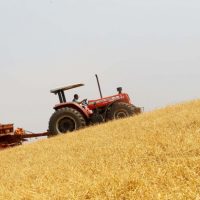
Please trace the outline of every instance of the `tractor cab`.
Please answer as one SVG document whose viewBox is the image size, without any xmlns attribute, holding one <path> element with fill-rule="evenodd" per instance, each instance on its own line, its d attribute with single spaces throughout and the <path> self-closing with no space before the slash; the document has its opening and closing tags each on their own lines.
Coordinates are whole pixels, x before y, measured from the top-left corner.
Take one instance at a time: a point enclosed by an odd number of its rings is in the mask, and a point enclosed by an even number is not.
<svg viewBox="0 0 200 200">
<path fill-rule="evenodd" d="M 79 87 L 84 86 L 84 84 L 76 84 L 68 86 L 67 86 L 51 90 L 50 92 L 56 95 L 58 95 L 60 103 L 60 104 L 68 102 L 66 100 L 66 99 L 64 91 L 72 89 Z"/>
</svg>

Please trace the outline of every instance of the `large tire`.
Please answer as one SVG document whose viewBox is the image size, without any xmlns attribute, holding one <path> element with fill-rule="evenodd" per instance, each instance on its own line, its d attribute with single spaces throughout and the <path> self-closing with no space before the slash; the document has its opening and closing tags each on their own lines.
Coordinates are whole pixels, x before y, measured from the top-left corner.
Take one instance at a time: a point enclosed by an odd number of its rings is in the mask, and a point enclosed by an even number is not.
<svg viewBox="0 0 200 200">
<path fill-rule="evenodd" d="M 82 128 L 86 126 L 86 122 L 84 118 L 80 112 L 72 108 L 67 107 L 58 110 L 53 113 L 49 121 L 49 128 L 48 133 L 49 131 L 49 136 L 53 136 L 58 134 L 62 134 L 76 130 Z"/>
<path fill-rule="evenodd" d="M 122 102 L 117 102 L 113 104 L 110 108 L 110 109 L 107 114 L 107 120 L 110 120 L 119 119 L 131 116 L 135 114 L 135 107 L 134 105 Z"/>
</svg>

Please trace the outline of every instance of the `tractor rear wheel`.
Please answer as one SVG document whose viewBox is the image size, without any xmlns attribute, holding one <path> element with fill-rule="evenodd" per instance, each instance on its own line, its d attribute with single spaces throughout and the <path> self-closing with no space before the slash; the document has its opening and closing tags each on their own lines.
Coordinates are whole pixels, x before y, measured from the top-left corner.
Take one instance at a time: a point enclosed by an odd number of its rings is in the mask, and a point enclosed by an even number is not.
<svg viewBox="0 0 200 200">
<path fill-rule="evenodd" d="M 131 116 L 135 114 L 135 106 L 134 106 L 131 104 L 126 103 L 122 102 L 117 102 L 113 104 L 107 114 L 107 120 L 111 120 L 123 118 Z"/>
<path fill-rule="evenodd" d="M 84 118 L 80 112 L 72 108 L 67 107 L 58 110 L 53 113 L 49 121 L 49 136 L 53 136 L 58 134 L 62 134 L 76 130 L 82 128 L 86 126 L 86 122 Z"/>
</svg>

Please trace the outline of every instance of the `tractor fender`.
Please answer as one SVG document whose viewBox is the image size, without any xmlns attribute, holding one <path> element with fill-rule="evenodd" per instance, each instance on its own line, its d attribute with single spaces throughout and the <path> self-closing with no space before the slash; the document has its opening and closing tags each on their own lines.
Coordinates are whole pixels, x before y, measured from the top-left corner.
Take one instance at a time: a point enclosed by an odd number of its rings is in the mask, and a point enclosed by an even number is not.
<svg viewBox="0 0 200 200">
<path fill-rule="evenodd" d="M 88 119 L 89 118 L 89 114 L 86 109 L 83 108 L 80 104 L 72 102 L 68 103 L 60 103 L 62 104 L 55 105 L 54 109 L 57 110 L 62 108 L 69 107 L 77 110 L 82 114 L 85 119 Z"/>
</svg>

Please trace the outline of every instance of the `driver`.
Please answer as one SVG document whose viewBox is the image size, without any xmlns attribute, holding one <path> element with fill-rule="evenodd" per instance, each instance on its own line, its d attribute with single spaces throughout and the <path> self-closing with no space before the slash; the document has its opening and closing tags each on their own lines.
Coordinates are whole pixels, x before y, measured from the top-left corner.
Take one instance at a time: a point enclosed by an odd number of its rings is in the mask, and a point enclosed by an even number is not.
<svg viewBox="0 0 200 200">
<path fill-rule="evenodd" d="M 76 94 L 75 93 L 74 98 L 72 101 L 76 103 L 81 104 L 84 109 L 86 109 L 91 115 L 93 112 L 93 111 L 89 109 L 87 103 L 87 99 L 82 100 L 84 101 L 79 101 L 78 102 L 79 98 L 78 94 Z"/>
<path fill-rule="evenodd" d="M 79 97 L 77 93 L 76 95 L 75 93 L 74 98 L 72 101 L 79 104 L 82 103 L 78 101 Z"/>
<path fill-rule="evenodd" d="M 71 101 L 79 104 L 88 104 L 84 102 L 87 102 L 87 99 L 81 100 L 83 101 L 79 101 L 78 102 L 79 98 L 78 94 L 75 94 L 74 97 L 75 98 Z"/>
</svg>

